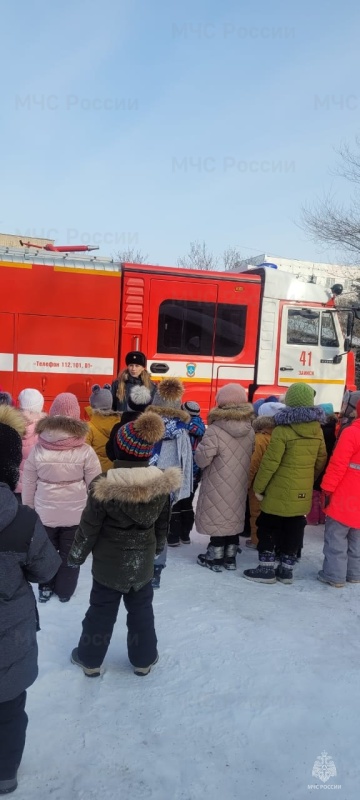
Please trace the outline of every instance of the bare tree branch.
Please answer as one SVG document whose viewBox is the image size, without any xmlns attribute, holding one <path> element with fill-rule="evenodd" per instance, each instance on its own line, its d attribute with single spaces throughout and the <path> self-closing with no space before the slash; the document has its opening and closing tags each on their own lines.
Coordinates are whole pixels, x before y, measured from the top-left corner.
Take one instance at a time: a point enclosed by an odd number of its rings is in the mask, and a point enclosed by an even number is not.
<svg viewBox="0 0 360 800">
<path fill-rule="evenodd" d="M 227 248 L 223 253 L 221 259 L 208 250 L 205 242 L 194 241 L 190 243 L 190 249 L 187 256 L 178 259 L 178 266 L 200 270 L 231 270 L 239 266 L 242 259 L 240 252 L 234 247 Z"/>
<path fill-rule="evenodd" d="M 179 259 L 178 260 L 178 265 L 187 268 L 201 270 L 216 270 L 218 266 L 218 260 L 214 254 L 208 251 L 205 241 L 201 243 L 198 241 L 190 242 L 190 249 L 188 255 Z"/>
<path fill-rule="evenodd" d="M 340 162 L 334 174 L 343 178 L 351 183 L 355 184 L 355 191 L 347 208 L 342 204 L 337 203 L 334 196 L 330 193 L 317 200 L 313 206 L 305 206 L 302 210 L 302 227 L 313 241 L 336 246 L 345 252 L 358 256 L 360 252 L 360 191 L 357 186 L 360 186 L 360 135 L 355 138 L 355 149 L 351 149 L 347 143 L 343 144 L 337 151 L 340 158 Z"/>
<path fill-rule="evenodd" d="M 355 137 L 355 145 L 357 150 L 353 151 L 347 142 L 343 144 L 335 151 L 341 160 L 333 172 L 334 175 L 339 176 L 356 184 L 360 184 L 360 135 Z"/>
<path fill-rule="evenodd" d="M 222 256 L 223 266 L 223 270 L 227 271 L 235 269 L 241 266 L 242 258 L 241 254 L 236 247 L 230 247 L 225 249 Z"/>
<path fill-rule="evenodd" d="M 148 262 L 148 254 L 144 254 L 139 250 L 135 250 L 135 248 L 128 248 L 124 250 L 117 253 L 117 258 L 121 263 L 125 263 L 140 264 Z"/>
</svg>

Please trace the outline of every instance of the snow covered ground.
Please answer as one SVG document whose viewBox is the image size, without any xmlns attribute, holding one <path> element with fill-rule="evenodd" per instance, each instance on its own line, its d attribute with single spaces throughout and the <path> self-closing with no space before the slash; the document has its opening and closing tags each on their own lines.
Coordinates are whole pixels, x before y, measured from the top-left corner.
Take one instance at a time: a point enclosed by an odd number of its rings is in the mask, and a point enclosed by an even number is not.
<svg viewBox="0 0 360 800">
<path fill-rule="evenodd" d="M 359 677 L 360 585 L 349 585 L 337 591 L 314 579 L 321 564 L 323 528 L 307 528 L 304 554 L 293 585 L 257 585 L 243 579 L 241 570 L 256 563 L 255 551 L 244 550 L 238 558 L 238 571 L 216 574 L 197 565 L 195 556 L 204 550 L 207 539 L 194 533 L 192 545 L 171 550 L 161 586 L 154 599 L 160 661 L 147 678 L 135 677 L 127 660 L 125 614 L 122 608 L 106 660 L 106 672 L 101 679 L 89 679 L 68 660 L 71 650 L 77 643 L 91 585 L 91 559 L 83 566 L 76 595 L 67 606 L 54 599 L 40 609 L 42 631 L 38 635 L 40 675 L 28 694 L 29 722 L 27 744 L 19 775 L 18 800 L 196 800 L 299 800 L 324 793 L 307 787 L 315 784 L 340 800 L 354 800 L 360 796 L 359 732 L 360 708 L 360 682 Z M 324 751 L 332 758 L 338 774 L 323 781 L 311 775 L 315 761 Z"/>
</svg>

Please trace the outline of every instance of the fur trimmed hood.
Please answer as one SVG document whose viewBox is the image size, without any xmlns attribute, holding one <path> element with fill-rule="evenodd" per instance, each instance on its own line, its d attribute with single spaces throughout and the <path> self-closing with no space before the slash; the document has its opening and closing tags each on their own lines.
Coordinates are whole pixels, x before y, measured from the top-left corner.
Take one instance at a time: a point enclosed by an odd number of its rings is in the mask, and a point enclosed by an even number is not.
<svg viewBox="0 0 360 800">
<path fill-rule="evenodd" d="M 254 420 L 254 412 L 252 404 L 248 403 L 245 403 L 237 407 L 233 406 L 225 407 L 217 407 L 210 410 L 208 418 L 208 424 L 210 425 L 215 422 L 226 421 L 246 422 Z"/>
<path fill-rule="evenodd" d="M 134 467 L 130 469 L 110 469 L 105 476 L 101 476 L 92 483 L 91 491 L 95 499 L 99 502 L 107 502 L 114 501 L 133 504 L 147 503 L 157 497 L 170 494 L 180 488 L 182 480 L 181 470 L 175 467 L 168 468 L 163 472 L 155 466 L 147 467 Z"/>
<path fill-rule="evenodd" d="M 162 417 L 166 417 L 170 419 L 179 419 L 181 422 L 186 423 L 190 422 L 191 418 L 190 414 L 180 408 L 176 408 L 169 406 L 159 406 L 155 404 L 148 407 L 144 413 L 146 414 L 151 411 L 161 416 Z"/>
<path fill-rule="evenodd" d="M 59 432 L 60 434 L 59 438 L 73 438 L 84 439 L 88 432 L 89 428 L 87 423 L 83 421 L 61 415 L 52 417 L 48 416 L 38 421 L 35 431 L 38 435 L 50 434 L 52 438 L 56 438 L 52 435 Z"/>
<path fill-rule="evenodd" d="M 120 422 L 120 419 L 121 413 L 113 410 L 114 409 L 106 410 L 95 409 L 88 405 L 85 409 L 87 415 L 91 420 L 94 416 L 103 417 L 103 418 L 111 416 L 117 416 Z"/>
<path fill-rule="evenodd" d="M 252 425 L 255 432 L 256 433 L 274 429 L 275 425 L 274 417 L 266 416 L 256 417 L 253 421 Z"/>
<path fill-rule="evenodd" d="M 0 424 L 6 425 L 10 427 L 17 432 L 22 438 L 26 431 L 26 420 L 22 412 L 10 406 L 1 403 L 0 408 Z"/>
<path fill-rule="evenodd" d="M 323 410 L 319 407 L 290 407 L 279 412 L 274 417 L 275 425 L 290 425 L 315 422 L 324 423 L 326 419 L 326 416 Z"/>
</svg>

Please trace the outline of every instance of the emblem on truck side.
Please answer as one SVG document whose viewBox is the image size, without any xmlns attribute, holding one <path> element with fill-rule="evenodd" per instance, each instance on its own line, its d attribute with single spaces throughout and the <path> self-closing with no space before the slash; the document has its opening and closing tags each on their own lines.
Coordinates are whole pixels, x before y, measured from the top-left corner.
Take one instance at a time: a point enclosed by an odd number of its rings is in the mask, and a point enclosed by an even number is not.
<svg viewBox="0 0 360 800">
<path fill-rule="evenodd" d="M 186 373 L 187 377 L 194 377 L 195 375 L 196 367 L 197 365 L 193 363 L 187 363 L 186 366 Z"/>
</svg>

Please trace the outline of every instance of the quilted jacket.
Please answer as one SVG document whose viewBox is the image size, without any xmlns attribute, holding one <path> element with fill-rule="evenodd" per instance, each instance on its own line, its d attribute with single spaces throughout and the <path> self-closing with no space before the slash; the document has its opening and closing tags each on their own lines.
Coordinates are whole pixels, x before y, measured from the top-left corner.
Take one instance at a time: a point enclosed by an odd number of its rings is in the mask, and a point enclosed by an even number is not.
<svg viewBox="0 0 360 800">
<path fill-rule="evenodd" d="M 107 457 L 106 450 L 106 446 L 109 440 L 113 427 L 120 422 L 120 414 L 113 411 L 101 411 L 92 409 L 91 406 L 86 408 L 86 412 L 89 419 L 89 430 L 86 437 L 86 443 L 90 445 L 94 450 L 100 461 L 102 472 L 105 472 L 113 466 L 113 462 Z"/>
<path fill-rule="evenodd" d="M 198 532 L 209 536 L 222 536 L 235 535 L 243 531 L 250 464 L 255 435 L 251 423 L 254 415 L 252 405 L 247 403 L 238 407 L 216 408 L 210 411 L 207 429 L 195 452 L 195 461 L 203 472 L 196 512 L 195 524 Z"/>
<path fill-rule="evenodd" d="M 38 422 L 36 430 L 39 436 L 38 443 L 31 451 L 24 465 L 22 495 L 22 503 L 35 509 L 44 525 L 51 527 L 63 526 L 70 527 L 78 524 L 87 500 L 87 488 L 94 478 L 101 473 L 99 460 L 92 448 L 84 442 L 88 427 L 85 422 L 61 416 L 54 417 L 46 417 Z"/>
<path fill-rule="evenodd" d="M 342 524 L 352 528 L 360 529 L 360 419 L 355 419 L 350 426 L 346 427 L 341 434 L 329 463 L 321 484 L 322 491 L 331 494 L 330 502 L 325 509 L 325 513 Z"/>
<path fill-rule="evenodd" d="M 314 479 L 320 474 L 326 464 L 327 454 L 322 429 L 320 423 L 324 421 L 324 412 L 318 408 L 293 407 L 274 415 L 275 425 L 269 445 L 263 457 L 253 485 L 254 492 L 265 496 L 261 504 L 261 511 L 283 517 L 301 516 L 308 514 L 311 508 Z"/>
<path fill-rule="evenodd" d="M 249 496 L 250 516 L 251 536 L 253 541 L 257 544 L 257 528 L 256 521 L 261 511 L 260 502 L 256 497 L 252 487 L 263 457 L 266 451 L 271 439 L 272 432 L 275 426 L 274 417 L 261 416 L 256 418 L 253 422 L 253 426 L 255 433 L 255 448 L 251 460 L 249 479 Z"/>
</svg>

